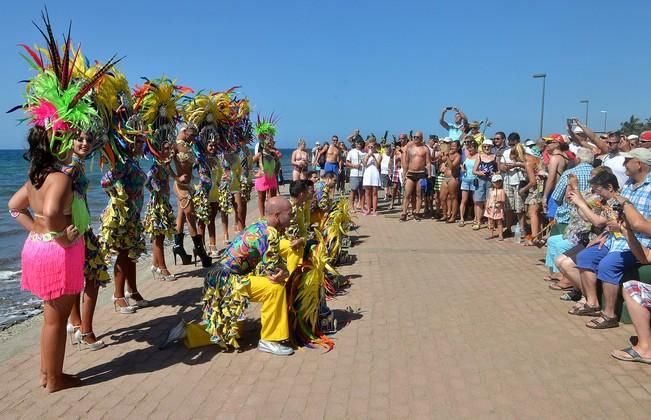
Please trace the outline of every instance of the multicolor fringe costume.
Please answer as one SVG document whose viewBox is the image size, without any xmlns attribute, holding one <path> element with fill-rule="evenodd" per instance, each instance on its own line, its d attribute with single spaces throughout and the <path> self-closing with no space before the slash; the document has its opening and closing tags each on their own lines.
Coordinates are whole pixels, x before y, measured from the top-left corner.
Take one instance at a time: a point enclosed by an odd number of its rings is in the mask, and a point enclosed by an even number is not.
<svg viewBox="0 0 651 420">
<path fill-rule="evenodd" d="M 170 195 L 169 174 L 165 166 L 159 162 L 155 162 L 151 167 L 147 175 L 147 179 L 145 186 L 151 193 L 143 222 L 145 232 L 153 239 L 158 236 L 163 236 L 170 240 L 175 231 L 175 219 L 173 210 L 170 203 Z"/>
<path fill-rule="evenodd" d="M 80 232 L 84 234 L 85 252 L 85 256 L 84 275 L 86 284 L 91 285 L 97 284 L 104 286 L 110 282 L 110 278 L 106 261 L 107 260 L 105 251 L 101 248 L 100 244 L 90 225 L 90 213 L 87 202 L 87 193 L 89 182 L 85 174 L 84 162 L 78 156 L 73 155 L 71 163 L 63 167 L 62 171 L 71 177 L 74 197 L 73 198 L 73 222 Z M 81 222 L 83 226 L 78 225 L 80 220 L 86 220 L 85 222 Z M 82 209 L 75 209 L 80 206 Z M 79 218 L 79 214 L 84 215 Z"/>
<path fill-rule="evenodd" d="M 205 279 L 203 303 L 203 319 L 206 323 L 206 329 L 213 341 L 224 347 L 229 345 L 238 349 L 240 333 L 238 323 L 249 303 L 249 295 L 247 289 L 250 284 L 249 275 L 264 276 L 274 275 L 278 270 L 286 270 L 286 265 L 280 256 L 279 243 L 279 236 L 276 229 L 268 225 L 266 220 L 261 219 L 245 228 L 224 251 L 221 258 L 217 261 Z"/>
</svg>

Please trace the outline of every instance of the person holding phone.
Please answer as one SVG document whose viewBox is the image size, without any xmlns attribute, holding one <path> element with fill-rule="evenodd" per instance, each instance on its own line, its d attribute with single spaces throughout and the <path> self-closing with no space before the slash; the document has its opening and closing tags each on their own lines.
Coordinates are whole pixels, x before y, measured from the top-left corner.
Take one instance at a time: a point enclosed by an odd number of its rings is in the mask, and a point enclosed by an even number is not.
<svg viewBox="0 0 651 420">
<path fill-rule="evenodd" d="M 463 132 L 468 123 L 466 115 L 460 110 L 456 107 L 452 106 L 446 106 L 442 111 L 439 121 L 440 125 L 446 130 L 448 131 L 448 137 L 453 141 L 460 141 Z M 445 119 L 445 114 L 449 111 L 455 111 L 454 122 L 448 123 Z"/>
</svg>

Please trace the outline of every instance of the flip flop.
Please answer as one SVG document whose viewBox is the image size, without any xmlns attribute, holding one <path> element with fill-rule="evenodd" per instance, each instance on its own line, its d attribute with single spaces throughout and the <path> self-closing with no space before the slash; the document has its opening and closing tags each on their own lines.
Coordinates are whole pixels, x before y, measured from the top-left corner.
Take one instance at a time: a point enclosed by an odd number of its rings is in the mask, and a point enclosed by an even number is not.
<svg viewBox="0 0 651 420">
<path fill-rule="evenodd" d="M 561 279 L 558 278 L 555 278 L 550 276 L 546 276 L 542 279 L 546 282 L 557 282 Z"/>
<path fill-rule="evenodd" d="M 651 358 L 644 358 L 631 347 L 629 347 L 624 349 L 611 352 L 610 356 L 620 361 L 631 362 L 637 362 L 647 364 L 651 364 Z M 625 353 L 628 357 L 617 353 L 618 351 Z"/>
</svg>

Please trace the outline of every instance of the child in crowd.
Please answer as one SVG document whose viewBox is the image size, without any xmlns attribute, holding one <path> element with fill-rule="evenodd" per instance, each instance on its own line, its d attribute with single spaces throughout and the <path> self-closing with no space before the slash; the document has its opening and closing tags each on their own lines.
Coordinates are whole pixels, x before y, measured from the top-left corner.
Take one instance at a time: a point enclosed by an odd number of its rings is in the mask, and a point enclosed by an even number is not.
<svg viewBox="0 0 651 420">
<path fill-rule="evenodd" d="M 501 175 L 496 174 L 491 177 L 492 185 L 488 195 L 485 208 L 484 216 L 488 218 L 490 234 L 486 238 L 487 240 L 495 238 L 494 231 L 495 227 L 497 227 L 499 241 L 503 241 L 503 225 L 504 213 L 505 193 L 503 189 L 503 180 Z"/>
</svg>

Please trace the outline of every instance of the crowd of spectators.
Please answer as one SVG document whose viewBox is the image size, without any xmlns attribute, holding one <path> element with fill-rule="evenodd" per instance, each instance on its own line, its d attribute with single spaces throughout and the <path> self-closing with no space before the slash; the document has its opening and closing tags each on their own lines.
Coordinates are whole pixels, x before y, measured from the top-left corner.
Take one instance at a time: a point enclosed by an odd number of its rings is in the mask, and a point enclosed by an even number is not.
<svg viewBox="0 0 651 420">
<path fill-rule="evenodd" d="M 651 269 L 647 279 L 643 267 L 651 262 L 651 145 L 651 131 L 626 136 L 619 132 L 598 133 L 576 118 L 567 119 L 566 134 L 554 133 L 538 139 L 522 139 L 518 133 L 497 131 L 491 138 L 485 134 L 487 123 L 478 121 L 469 122 L 465 114 L 457 107 L 445 107 L 440 116 L 440 124 L 448 133 L 443 139 L 431 134 L 424 142 L 422 131 L 401 135 L 393 143 L 370 136 L 364 139 L 356 129 L 347 139 L 352 147 L 347 151 L 340 142 L 336 160 L 330 144 L 313 148 L 312 164 L 320 170 L 333 171 L 329 162 L 336 162 L 337 176 L 349 182 L 351 202 L 355 210 L 365 215 L 378 215 L 378 191 L 383 189 L 388 213 L 393 212 L 397 202 L 401 209 L 399 221 L 433 219 L 465 228 L 468 223 L 474 231 L 488 228 L 486 239 L 502 241 L 511 236 L 517 244 L 546 248 L 545 264 L 550 274 L 544 278 L 551 289 L 562 293 L 560 299 L 572 302 L 568 310 L 569 315 L 591 317 L 585 326 L 594 330 L 619 327 L 618 299 L 621 293 L 638 336 L 632 346 L 610 353 L 615 359 L 651 364 Z M 446 113 L 453 111 L 453 122 L 446 121 Z"/>
</svg>

